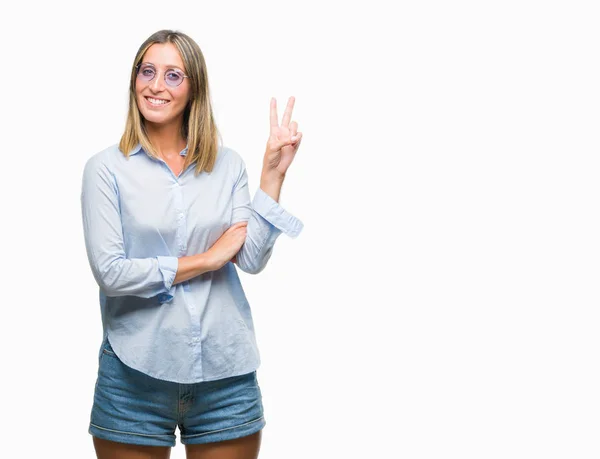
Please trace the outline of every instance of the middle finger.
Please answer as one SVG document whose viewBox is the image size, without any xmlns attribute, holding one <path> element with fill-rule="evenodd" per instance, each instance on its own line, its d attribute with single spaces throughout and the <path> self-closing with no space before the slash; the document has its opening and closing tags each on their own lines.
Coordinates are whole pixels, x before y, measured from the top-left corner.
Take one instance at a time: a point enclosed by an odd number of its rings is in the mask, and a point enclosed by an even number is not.
<svg viewBox="0 0 600 459">
<path fill-rule="evenodd" d="M 288 100 L 288 101 L 283 117 L 281 126 L 283 126 L 288 127 L 288 126 L 290 122 L 293 108 L 295 101 L 295 100 L 294 96 L 291 96 Z"/>
</svg>

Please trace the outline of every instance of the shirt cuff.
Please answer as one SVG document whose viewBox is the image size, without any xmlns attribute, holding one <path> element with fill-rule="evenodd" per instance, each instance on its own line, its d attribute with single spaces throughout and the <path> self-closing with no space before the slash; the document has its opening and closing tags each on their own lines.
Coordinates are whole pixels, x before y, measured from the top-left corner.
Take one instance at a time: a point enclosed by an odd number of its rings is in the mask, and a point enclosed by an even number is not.
<svg viewBox="0 0 600 459">
<path fill-rule="evenodd" d="M 174 281 L 178 267 L 178 261 L 177 257 L 157 256 L 159 270 L 163 278 L 164 285 L 166 292 L 162 293 L 158 295 L 158 300 L 162 303 L 171 301 L 174 297 L 176 287 L 172 285 Z"/>
<path fill-rule="evenodd" d="M 304 225 L 300 220 L 286 211 L 283 207 L 260 188 L 259 187 L 256 193 L 255 193 L 252 205 L 253 209 L 275 227 L 292 238 L 296 238 L 301 232 Z"/>
</svg>

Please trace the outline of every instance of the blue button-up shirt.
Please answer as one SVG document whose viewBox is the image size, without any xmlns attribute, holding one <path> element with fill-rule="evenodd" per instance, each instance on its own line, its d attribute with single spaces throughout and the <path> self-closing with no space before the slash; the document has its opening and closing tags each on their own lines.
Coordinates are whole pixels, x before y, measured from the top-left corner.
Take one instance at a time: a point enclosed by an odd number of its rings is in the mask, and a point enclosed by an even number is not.
<svg viewBox="0 0 600 459">
<path fill-rule="evenodd" d="M 156 378 L 181 383 L 191 383 L 213 380 L 248 373 L 260 367 L 260 359 L 255 337 L 251 311 L 234 264 L 228 261 L 221 269 L 203 274 L 173 286 L 179 257 L 206 252 L 229 227 L 239 221 L 248 221 L 246 241 L 237 255 L 237 267 L 248 273 L 258 273 L 265 267 L 277 238 L 282 232 L 294 238 L 302 231 L 303 224 L 258 187 L 251 203 L 245 163 L 238 153 L 229 148 L 220 146 L 213 171 L 195 176 L 193 163 L 177 177 L 164 161 L 150 157 L 139 144 L 128 159 L 115 145 L 92 156 L 84 167 L 81 199 L 84 234 L 87 253 L 92 272 L 100 288 L 100 301 L 103 330 L 117 356 L 128 366 Z M 180 154 L 187 155 L 187 147 Z"/>
</svg>

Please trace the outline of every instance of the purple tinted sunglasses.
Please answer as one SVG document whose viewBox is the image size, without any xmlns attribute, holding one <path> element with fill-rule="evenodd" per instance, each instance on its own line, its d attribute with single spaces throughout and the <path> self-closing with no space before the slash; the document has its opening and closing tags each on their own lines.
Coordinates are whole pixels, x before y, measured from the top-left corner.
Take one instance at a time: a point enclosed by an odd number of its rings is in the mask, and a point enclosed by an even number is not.
<svg viewBox="0 0 600 459">
<path fill-rule="evenodd" d="M 148 82 L 153 80 L 157 73 L 157 71 L 153 64 L 143 63 L 136 66 L 137 72 L 137 77 L 143 81 Z M 164 79 L 167 85 L 173 87 L 177 87 L 183 82 L 184 78 L 190 78 L 180 71 L 175 69 L 168 69 L 164 74 Z"/>
</svg>

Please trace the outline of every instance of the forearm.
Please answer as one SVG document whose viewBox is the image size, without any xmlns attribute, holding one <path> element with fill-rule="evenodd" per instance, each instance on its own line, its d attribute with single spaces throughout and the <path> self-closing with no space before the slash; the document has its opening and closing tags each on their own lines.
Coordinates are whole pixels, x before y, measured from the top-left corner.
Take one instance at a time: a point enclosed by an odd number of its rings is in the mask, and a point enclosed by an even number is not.
<svg viewBox="0 0 600 459">
<path fill-rule="evenodd" d="M 178 267 L 175 278 L 173 283 L 174 285 L 188 280 L 205 273 L 217 269 L 216 265 L 207 252 L 196 254 L 197 255 L 186 256 L 178 258 Z"/>
<path fill-rule="evenodd" d="M 270 174 L 263 171 L 261 175 L 260 186 L 261 189 L 272 198 L 275 202 L 279 202 L 279 200 L 281 189 L 285 176 L 277 175 Z"/>
</svg>

